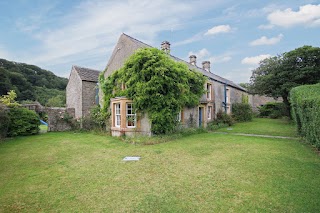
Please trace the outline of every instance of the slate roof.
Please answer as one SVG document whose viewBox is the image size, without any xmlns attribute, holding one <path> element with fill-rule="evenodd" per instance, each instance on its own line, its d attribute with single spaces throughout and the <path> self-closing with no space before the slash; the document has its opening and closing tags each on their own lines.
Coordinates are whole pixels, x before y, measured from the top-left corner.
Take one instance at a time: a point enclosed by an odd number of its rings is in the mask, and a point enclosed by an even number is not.
<svg viewBox="0 0 320 213">
<path fill-rule="evenodd" d="M 201 73 L 205 76 L 214 81 L 215 81 L 219 82 L 223 84 L 227 84 L 227 85 L 238 89 L 244 91 L 246 91 L 246 89 L 235 83 L 234 82 L 217 75 L 213 73 L 209 72 L 205 70 L 200 67 L 193 65 L 179 58 L 172 55 L 170 55 L 171 58 L 176 61 L 184 63 L 188 66 L 190 70 L 194 69 Z M 122 35 L 127 37 L 138 46 L 141 48 L 149 47 L 153 47 L 128 35 L 124 33 Z"/>
<path fill-rule="evenodd" d="M 87 68 L 74 65 L 73 64 L 73 69 L 77 72 L 81 79 L 83 81 L 98 82 L 99 74 L 101 73 L 100 71 Z"/>
</svg>

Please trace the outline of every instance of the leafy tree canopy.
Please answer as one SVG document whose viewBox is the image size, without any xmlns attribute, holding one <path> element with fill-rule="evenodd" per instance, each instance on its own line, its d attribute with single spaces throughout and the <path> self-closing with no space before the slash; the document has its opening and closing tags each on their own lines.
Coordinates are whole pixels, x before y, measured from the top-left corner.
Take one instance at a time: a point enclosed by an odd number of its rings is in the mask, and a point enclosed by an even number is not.
<svg viewBox="0 0 320 213">
<path fill-rule="evenodd" d="M 204 85 L 206 78 L 201 74 L 195 71 L 190 71 L 186 65 L 180 62 L 176 62 L 163 52 L 155 48 L 145 48 L 139 50 L 128 59 L 123 67 L 115 72 L 105 80 L 102 73 L 100 80 L 101 87 L 105 97 L 103 110 L 106 112 L 110 104 L 110 98 L 120 96 L 125 96 L 133 100 L 134 105 L 137 112 L 147 113 L 152 125 L 152 132 L 156 134 L 161 134 L 169 132 L 173 130 L 177 123 L 176 117 L 181 109 L 185 106 L 190 107 L 197 105 L 202 94 L 204 94 Z"/>
<path fill-rule="evenodd" d="M 16 91 L 11 90 L 6 94 L 8 95 L 4 95 L 0 96 L 0 103 L 1 103 L 9 107 L 13 107 L 20 106 L 20 104 L 15 101 L 15 100 L 17 96 L 15 92 Z"/>
<path fill-rule="evenodd" d="M 301 85 L 308 84 L 314 84 L 320 82 L 320 47 L 304 46 L 282 54 L 274 57 L 268 58 L 260 62 L 259 67 L 254 70 L 251 77 L 251 81 L 250 90 L 257 94 L 270 96 L 271 97 L 282 97 L 285 104 L 286 104 L 288 111 L 290 110 L 288 97 L 290 92 L 291 88 Z"/>
<path fill-rule="evenodd" d="M 16 93 L 18 101 L 29 100 L 35 101 L 35 100 L 39 101 L 44 106 L 50 98 L 56 96 L 60 95 L 65 96 L 65 89 L 68 81 L 66 78 L 62 78 L 55 75 L 51 72 L 40 68 L 36 66 L 27 64 L 8 61 L 4 59 L 0 59 L 0 95 L 4 95 L 11 90 L 14 90 Z"/>
</svg>

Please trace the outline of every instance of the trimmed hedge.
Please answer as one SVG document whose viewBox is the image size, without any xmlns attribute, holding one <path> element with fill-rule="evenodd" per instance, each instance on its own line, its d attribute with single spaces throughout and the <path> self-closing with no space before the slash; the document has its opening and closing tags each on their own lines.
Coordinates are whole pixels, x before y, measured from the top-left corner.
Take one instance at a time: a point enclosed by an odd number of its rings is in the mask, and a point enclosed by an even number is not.
<svg viewBox="0 0 320 213">
<path fill-rule="evenodd" d="M 296 124 L 297 128 L 299 134 L 303 137 L 311 144 L 320 150 L 320 83 L 313 85 L 306 85 L 300 86 L 293 88 L 290 92 L 290 97 L 292 118 L 293 118 Z"/>
<path fill-rule="evenodd" d="M 7 135 L 8 130 L 9 126 L 10 120 L 7 110 L 0 105 L 0 139 L 5 138 Z"/>
<path fill-rule="evenodd" d="M 253 115 L 252 109 L 250 105 L 246 103 L 233 103 L 232 106 L 232 117 L 233 117 L 235 121 L 241 122 L 252 121 Z"/>
</svg>

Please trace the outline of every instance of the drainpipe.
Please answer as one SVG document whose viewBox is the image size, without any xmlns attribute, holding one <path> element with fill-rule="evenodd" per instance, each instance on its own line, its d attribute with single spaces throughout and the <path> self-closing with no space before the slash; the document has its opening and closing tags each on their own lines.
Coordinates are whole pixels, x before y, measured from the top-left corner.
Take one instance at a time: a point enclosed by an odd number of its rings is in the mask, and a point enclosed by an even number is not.
<svg viewBox="0 0 320 213">
<path fill-rule="evenodd" d="M 225 112 L 227 115 L 227 82 L 225 82 L 224 87 L 224 104 Z"/>
</svg>

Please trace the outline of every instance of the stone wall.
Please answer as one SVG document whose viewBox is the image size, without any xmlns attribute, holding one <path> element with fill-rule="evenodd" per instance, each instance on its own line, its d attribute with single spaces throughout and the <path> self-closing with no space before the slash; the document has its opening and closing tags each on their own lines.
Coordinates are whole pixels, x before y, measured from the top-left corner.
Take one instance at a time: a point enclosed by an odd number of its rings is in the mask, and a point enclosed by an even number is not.
<svg viewBox="0 0 320 213">
<path fill-rule="evenodd" d="M 283 101 L 282 98 L 275 99 L 271 97 L 256 95 L 249 95 L 249 103 L 251 103 L 252 108 L 254 112 L 258 112 L 258 107 L 259 107 L 266 104 L 266 103 L 271 102 L 281 102 Z"/>
<path fill-rule="evenodd" d="M 74 121 L 75 113 L 75 109 L 73 108 L 62 108 L 54 107 L 52 108 L 46 108 L 45 111 L 48 115 L 48 131 L 66 131 L 71 130 L 75 127 L 76 123 L 75 119 Z"/>
<path fill-rule="evenodd" d="M 82 115 L 83 117 L 89 114 L 92 107 L 96 105 L 95 103 L 96 91 L 97 84 L 96 82 L 82 81 Z"/>
<path fill-rule="evenodd" d="M 82 116 L 82 91 L 82 81 L 79 76 L 73 68 L 70 74 L 69 80 L 66 89 L 66 104 L 67 108 L 74 108 L 75 110 L 75 118 L 81 118 Z"/>
</svg>

